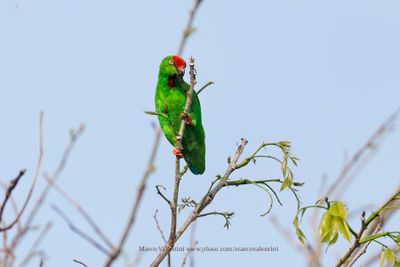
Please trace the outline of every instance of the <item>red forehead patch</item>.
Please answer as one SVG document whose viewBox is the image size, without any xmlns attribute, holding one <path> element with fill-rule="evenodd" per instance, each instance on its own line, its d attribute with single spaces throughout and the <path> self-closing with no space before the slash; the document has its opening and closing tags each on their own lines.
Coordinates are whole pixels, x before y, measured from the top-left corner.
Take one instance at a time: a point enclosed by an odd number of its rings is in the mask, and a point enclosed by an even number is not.
<svg viewBox="0 0 400 267">
<path fill-rule="evenodd" d="M 186 67 L 186 63 L 180 56 L 174 55 L 172 58 L 173 61 L 176 67 L 180 69 L 185 69 Z"/>
</svg>

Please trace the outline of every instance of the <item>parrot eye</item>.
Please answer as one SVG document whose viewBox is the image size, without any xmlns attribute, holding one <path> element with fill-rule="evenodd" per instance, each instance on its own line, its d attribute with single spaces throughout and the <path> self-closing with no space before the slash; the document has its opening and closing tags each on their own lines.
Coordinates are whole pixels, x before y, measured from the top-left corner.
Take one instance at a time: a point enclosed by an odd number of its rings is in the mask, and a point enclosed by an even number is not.
<svg viewBox="0 0 400 267">
<path fill-rule="evenodd" d="M 169 61 L 169 64 L 173 65 L 174 63 L 172 59 Z"/>
</svg>

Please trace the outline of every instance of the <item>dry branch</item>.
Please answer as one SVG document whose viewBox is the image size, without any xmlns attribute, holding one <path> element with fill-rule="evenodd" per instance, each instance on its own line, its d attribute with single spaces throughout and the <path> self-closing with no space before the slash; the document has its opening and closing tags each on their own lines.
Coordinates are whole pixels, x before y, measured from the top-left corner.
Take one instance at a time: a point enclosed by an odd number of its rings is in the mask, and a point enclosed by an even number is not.
<svg viewBox="0 0 400 267">
<path fill-rule="evenodd" d="M 101 229 L 91 217 L 85 209 L 75 200 L 64 190 L 54 181 L 50 180 L 48 176 L 45 175 L 45 178 L 48 183 L 52 186 L 53 186 L 56 191 L 73 206 L 88 223 L 94 231 L 99 237 L 109 248 L 110 249 L 112 249 L 113 245 L 110 240 L 103 232 Z"/>
<path fill-rule="evenodd" d="M 23 177 L 26 172 L 26 169 L 22 169 L 24 170 L 21 170 L 17 176 L 17 177 L 10 181 L 10 182 L 5 194 L 5 197 L 2 204 L 0 208 L 0 224 L 2 221 L 3 217 L 3 213 L 7 203 L 10 198 L 13 191 L 16 187 L 21 178 Z M 5 227 L 0 227 L 0 231 L 5 231 L 11 228 L 18 220 L 20 216 L 20 214 L 19 213 L 14 221 L 15 222 Z"/>
<path fill-rule="evenodd" d="M 136 196 L 132 205 L 131 211 L 129 216 L 125 227 L 122 233 L 118 243 L 114 246 L 111 252 L 107 258 L 104 266 L 107 267 L 111 266 L 114 261 L 118 258 L 120 254 L 136 218 L 136 215 L 141 202 L 146 184 L 149 177 L 154 171 L 154 162 L 156 154 L 157 153 L 160 141 L 161 131 L 158 127 L 156 130 L 155 138 L 153 146 L 148 162 L 147 166 L 139 184 L 137 188 Z"/>
<path fill-rule="evenodd" d="M 195 30 L 193 27 L 193 24 L 194 18 L 200 5 L 202 1 L 203 0 L 195 0 L 193 6 L 191 10 L 190 9 L 189 18 L 186 27 L 183 32 L 183 34 L 179 47 L 178 51 L 178 55 L 182 55 L 183 51 L 187 41 L 190 36 Z"/>
</svg>

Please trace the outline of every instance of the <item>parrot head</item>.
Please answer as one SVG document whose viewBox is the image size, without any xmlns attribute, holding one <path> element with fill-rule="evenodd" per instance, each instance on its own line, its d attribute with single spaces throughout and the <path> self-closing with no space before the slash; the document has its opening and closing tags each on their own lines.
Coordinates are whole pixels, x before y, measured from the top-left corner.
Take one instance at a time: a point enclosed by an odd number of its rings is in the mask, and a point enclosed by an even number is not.
<svg viewBox="0 0 400 267">
<path fill-rule="evenodd" d="M 172 76 L 176 76 L 181 77 L 183 76 L 185 72 L 186 64 L 185 60 L 181 58 L 182 57 L 175 55 L 171 55 L 173 56 L 168 56 L 163 59 L 160 65 L 160 71 L 164 73 L 166 75 L 171 77 Z"/>
</svg>

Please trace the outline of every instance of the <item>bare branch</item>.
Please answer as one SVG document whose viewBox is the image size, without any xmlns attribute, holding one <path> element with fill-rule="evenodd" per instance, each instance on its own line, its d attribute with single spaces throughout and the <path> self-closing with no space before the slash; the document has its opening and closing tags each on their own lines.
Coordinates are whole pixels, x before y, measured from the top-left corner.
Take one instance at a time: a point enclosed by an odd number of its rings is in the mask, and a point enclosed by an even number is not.
<svg viewBox="0 0 400 267">
<path fill-rule="evenodd" d="M 73 263 L 74 262 L 81 265 L 85 267 L 90 267 L 81 261 L 76 259 L 73 259 Z"/>
<path fill-rule="evenodd" d="M 196 246 L 197 246 L 198 242 L 197 240 L 193 242 L 190 246 L 187 251 L 184 255 L 181 265 L 181 267 L 184 267 L 186 263 L 189 256 Z"/>
<path fill-rule="evenodd" d="M 11 196 L 12 192 L 16 187 L 18 184 L 19 180 L 23 177 L 26 172 L 26 169 L 22 169 L 24 170 L 19 171 L 19 173 L 17 176 L 17 177 L 10 181 L 10 182 L 5 194 L 5 197 L 2 204 L 0 208 L 0 224 L 2 221 L 3 213 L 6 205 Z M 1 229 L 0 227 L 0 231 L 4 231 L 8 229 L 10 229 L 6 227 L 2 227 Z"/>
<path fill-rule="evenodd" d="M 100 228 L 81 205 L 75 200 L 53 180 L 49 180 L 51 179 L 49 177 L 45 175 L 44 177 L 49 184 L 54 187 L 55 190 L 75 208 L 88 223 L 97 234 L 110 249 L 112 249 L 113 245 L 112 243 L 103 232 Z"/>
<path fill-rule="evenodd" d="M 49 180 L 53 181 L 55 182 L 58 178 L 64 169 L 67 163 L 69 157 L 76 143 L 81 135 L 84 131 L 84 125 L 80 125 L 80 127 L 75 131 L 71 131 L 70 136 L 70 142 L 65 149 L 60 162 L 54 173 L 50 176 L 49 175 Z M 42 192 L 31 212 L 27 219 L 25 229 L 28 228 L 33 221 L 36 216 L 36 215 L 43 204 L 49 192 L 52 187 L 50 183 L 48 183 Z"/>
<path fill-rule="evenodd" d="M 44 239 L 50 230 L 52 226 L 52 222 L 48 222 L 39 234 L 29 250 L 26 256 L 22 261 L 19 266 L 20 267 L 27 265 L 32 258 L 37 254 L 37 250 L 40 244 Z"/>
<path fill-rule="evenodd" d="M 23 213 L 28 205 L 35 187 L 40 168 L 42 164 L 43 152 L 43 112 L 40 112 L 39 119 L 39 154 L 35 170 L 30 188 L 27 196 L 23 205 L 21 209 L 17 214 L 13 222 L 6 226 L 1 229 L 0 231 L 5 231 L 10 229 L 17 223 L 19 224 L 19 228 L 16 235 L 13 240 L 8 251 L 4 254 L 5 262 L 7 262 L 10 252 L 14 251 L 15 246 L 17 242 L 17 239 L 23 235 L 25 231 L 23 229 L 20 224 L 20 220 Z M 4 208 L 6 201 L 3 204 L 2 209 Z M 14 181 L 17 183 L 13 186 L 15 187 L 18 182 L 19 181 Z M 23 172 L 25 173 L 25 169 Z M 10 194 L 11 196 L 11 191 Z"/>
<path fill-rule="evenodd" d="M 73 224 L 73 223 L 61 209 L 55 205 L 52 205 L 52 209 L 61 217 L 72 231 L 85 240 L 91 244 L 100 251 L 104 253 L 105 255 L 109 255 L 109 251 L 105 248 L 99 243 L 86 233 Z"/>
<path fill-rule="evenodd" d="M 157 194 L 161 196 L 168 204 L 169 206 L 173 205 L 171 204 L 172 202 L 161 192 L 160 187 L 165 190 L 165 187 L 161 185 L 156 185 Z"/>
<path fill-rule="evenodd" d="M 25 223 L 22 227 L 22 230 L 17 233 L 14 237 L 10 246 L 11 250 L 14 251 L 19 242 L 25 235 L 30 228 L 32 223 L 43 204 L 52 186 L 48 184 L 47 185 L 40 194 L 38 199 L 30 212 L 27 219 Z M 68 160 L 70 154 L 79 138 L 84 131 L 84 127 L 82 124 L 77 131 L 71 131 L 70 142 L 65 149 L 60 162 L 56 170 L 51 177 L 53 181 L 57 180 L 59 176 L 63 170 Z M 40 120 L 40 140 L 39 157 L 37 163 L 33 181 L 31 187 L 30 194 L 31 194 L 39 173 L 41 166 L 43 154 L 43 113 L 41 113 Z"/>
<path fill-rule="evenodd" d="M 126 224 L 119 241 L 113 248 L 111 253 L 109 254 L 104 266 L 107 267 L 111 266 L 114 261 L 118 258 L 127 239 L 131 229 L 134 224 L 136 217 L 137 212 L 143 197 L 144 190 L 148 179 L 150 175 L 154 172 L 154 162 L 159 145 L 160 141 L 161 131 L 158 127 L 156 130 L 153 146 L 145 171 L 137 188 L 136 196 L 134 201 Z"/>
<path fill-rule="evenodd" d="M 157 218 L 158 209 L 157 208 L 153 216 L 154 220 L 156 224 L 156 226 L 165 244 L 167 241 L 163 231 L 160 226 L 159 222 Z"/>
<path fill-rule="evenodd" d="M 349 187 L 348 185 L 352 178 L 354 180 L 354 172 L 358 170 L 366 161 L 372 154 L 371 152 L 375 150 L 378 146 L 379 141 L 392 129 L 396 122 L 400 112 L 400 109 L 398 109 L 385 121 L 382 124 L 372 135 L 367 141 L 353 156 L 344 167 L 339 175 L 326 192 L 325 196 L 331 197 L 331 198 L 338 199 L 338 193 L 342 194 Z M 332 197 L 333 193 L 337 196 Z"/>
<path fill-rule="evenodd" d="M 155 221 L 156 225 L 157 228 L 164 242 L 164 245 L 167 241 L 163 231 L 160 226 L 159 222 L 157 218 L 158 209 L 156 209 L 156 210 L 153 217 Z M 167 257 L 167 265 L 168 267 L 171 266 L 171 258 L 169 253 Z"/>
<path fill-rule="evenodd" d="M 203 0 L 195 0 L 192 8 L 190 11 L 189 18 L 186 27 L 183 32 L 183 34 L 179 47 L 178 51 L 178 55 L 182 55 L 184 48 L 186 44 L 187 40 L 190 36 L 195 30 L 193 27 L 193 24 L 194 18 L 200 5 L 202 1 Z"/>
</svg>

